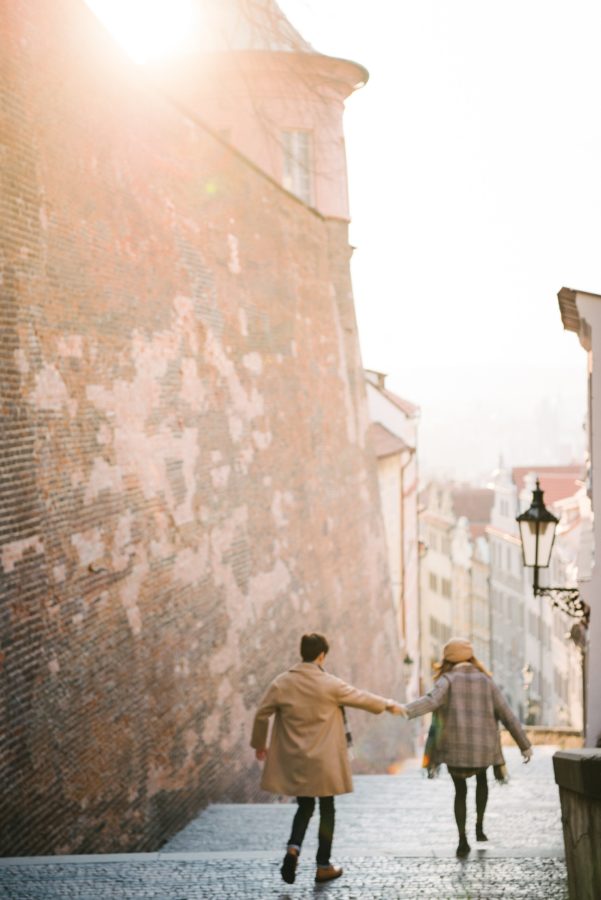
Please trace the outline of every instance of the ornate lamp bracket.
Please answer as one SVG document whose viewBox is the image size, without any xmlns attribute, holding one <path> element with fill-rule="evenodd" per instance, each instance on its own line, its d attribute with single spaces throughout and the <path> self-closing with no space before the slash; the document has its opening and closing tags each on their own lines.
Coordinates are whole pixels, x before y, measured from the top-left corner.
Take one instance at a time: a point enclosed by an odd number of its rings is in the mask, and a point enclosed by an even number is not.
<svg viewBox="0 0 601 900">
<path fill-rule="evenodd" d="M 581 621 L 584 626 L 588 628 L 590 616 L 590 607 L 581 598 L 578 588 L 565 588 L 541 587 L 537 585 L 534 589 L 535 596 L 543 596 L 549 599 L 553 607 L 559 609 L 568 615 Z"/>
</svg>

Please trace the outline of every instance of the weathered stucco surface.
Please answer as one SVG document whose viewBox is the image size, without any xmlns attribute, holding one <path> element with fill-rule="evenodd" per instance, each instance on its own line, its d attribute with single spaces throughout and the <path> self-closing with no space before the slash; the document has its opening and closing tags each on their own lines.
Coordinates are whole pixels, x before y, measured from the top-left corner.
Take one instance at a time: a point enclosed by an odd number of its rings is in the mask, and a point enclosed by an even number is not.
<svg viewBox="0 0 601 900">
<path fill-rule="evenodd" d="M 1 697 L 2 852 L 6 854 L 149 849 L 157 846 L 204 804 L 219 797 L 255 797 L 259 778 L 247 740 L 255 704 L 269 679 L 296 659 L 299 634 L 306 629 L 324 630 L 332 637 L 331 669 L 386 695 L 399 690 L 400 677 L 373 458 L 365 444 L 366 412 L 348 269 L 346 225 L 323 220 L 272 184 L 227 147 L 165 102 L 113 48 L 83 4 L 75 0 L 15 1 L 2 8 L 2 229 L 2 387 L 3 444 L 0 461 Z M 402 753 L 400 727 L 378 743 L 383 759 Z M 355 717 L 359 736 L 367 721 Z"/>
</svg>

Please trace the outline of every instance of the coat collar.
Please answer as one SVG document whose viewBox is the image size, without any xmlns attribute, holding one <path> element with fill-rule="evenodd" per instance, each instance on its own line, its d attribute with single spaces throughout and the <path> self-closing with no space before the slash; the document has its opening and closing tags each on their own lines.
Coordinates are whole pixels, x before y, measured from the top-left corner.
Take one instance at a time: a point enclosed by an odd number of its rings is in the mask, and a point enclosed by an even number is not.
<svg viewBox="0 0 601 900">
<path fill-rule="evenodd" d="M 305 662 L 303 661 L 292 666 L 289 671 L 294 672 L 302 672 L 300 671 L 309 672 L 324 672 L 325 670 L 314 662 Z"/>
<path fill-rule="evenodd" d="M 455 673 L 467 673 L 476 671 L 480 671 L 473 664 L 469 663 L 461 663 L 455 665 L 450 671 L 444 674 L 449 675 Z"/>
</svg>

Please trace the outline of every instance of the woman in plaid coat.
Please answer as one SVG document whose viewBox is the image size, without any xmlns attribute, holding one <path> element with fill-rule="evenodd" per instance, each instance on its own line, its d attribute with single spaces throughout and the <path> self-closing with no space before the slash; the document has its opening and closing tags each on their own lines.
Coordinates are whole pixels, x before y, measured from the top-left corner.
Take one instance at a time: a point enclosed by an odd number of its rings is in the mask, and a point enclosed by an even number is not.
<svg viewBox="0 0 601 900">
<path fill-rule="evenodd" d="M 504 762 L 501 748 L 498 721 L 503 723 L 518 745 L 526 763 L 530 760 L 532 753 L 531 746 L 522 727 L 488 672 L 474 655 L 470 641 L 455 637 L 444 646 L 442 663 L 438 664 L 433 690 L 405 707 L 408 717 L 413 718 L 433 712 L 433 724 L 426 748 L 424 763 L 429 769 L 442 763 L 446 764 L 455 786 L 454 812 L 459 834 L 458 856 L 466 856 L 470 850 L 465 831 L 466 813 L 467 777 L 476 776 L 476 841 L 487 841 L 483 828 L 483 820 L 488 796 L 487 767 L 493 766 L 498 777 L 504 773 Z"/>
</svg>

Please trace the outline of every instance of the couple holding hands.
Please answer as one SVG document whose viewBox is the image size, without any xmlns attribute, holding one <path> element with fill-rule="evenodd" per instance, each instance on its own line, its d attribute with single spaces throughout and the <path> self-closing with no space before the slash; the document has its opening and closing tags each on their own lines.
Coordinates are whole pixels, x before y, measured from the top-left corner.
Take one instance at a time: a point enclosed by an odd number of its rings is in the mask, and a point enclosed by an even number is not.
<svg viewBox="0 0 601 900">
<path fill-rule="evenodd" d="M 442 660 L 437 667 L 434 687 L 424 696 L 406 705 L 353 687 L 325 671 L 324 664 L 329 648 L 328 640 L 321 634 L 303 634 L 300 647 L 302 661 L 275 678 L 266 691 L 255 717 L 251 741 L 257 759 L 265 764 L 260 786 L 269 793 L 297 797 L 297 809 L 281 870 L 284 882 L 293 883 L 304 836 L 318 798 L 320 814 L 315 882 L 326 882 L 340 877 L 344 871 L 330 862 L 335 819 L 334 795 L 352 792 L 353 788 L 347 744 L 349 739 L 344 707 L 354 707 L 376 714 L 387 712 L 412 719 L 430 712 L 434 714 L 424 754 L 424 763 L 431 776 L 441 763 L 446 764 L 455 786 L 454 812 L 459 834 L 458 857 L 466 856 L 470 850 L 465 830 L 467 778 L 476 776 L 476 839 L 484 842 L 483 820 L 488 796 L 487 769 L 492 765 L 497 779 L 504 780 L 505 773 L 498 726 L 501 721 L 518 744 L 526 763 L 532 758 L 531 746 L 520 724 L 488 672 L 475 656 L 470 641 L 459 638 L 450 640 L 444 647 Z M 274 720 L 269 748 L 267 748 L 269 719 L 273 714 Z"/>
</svg>

